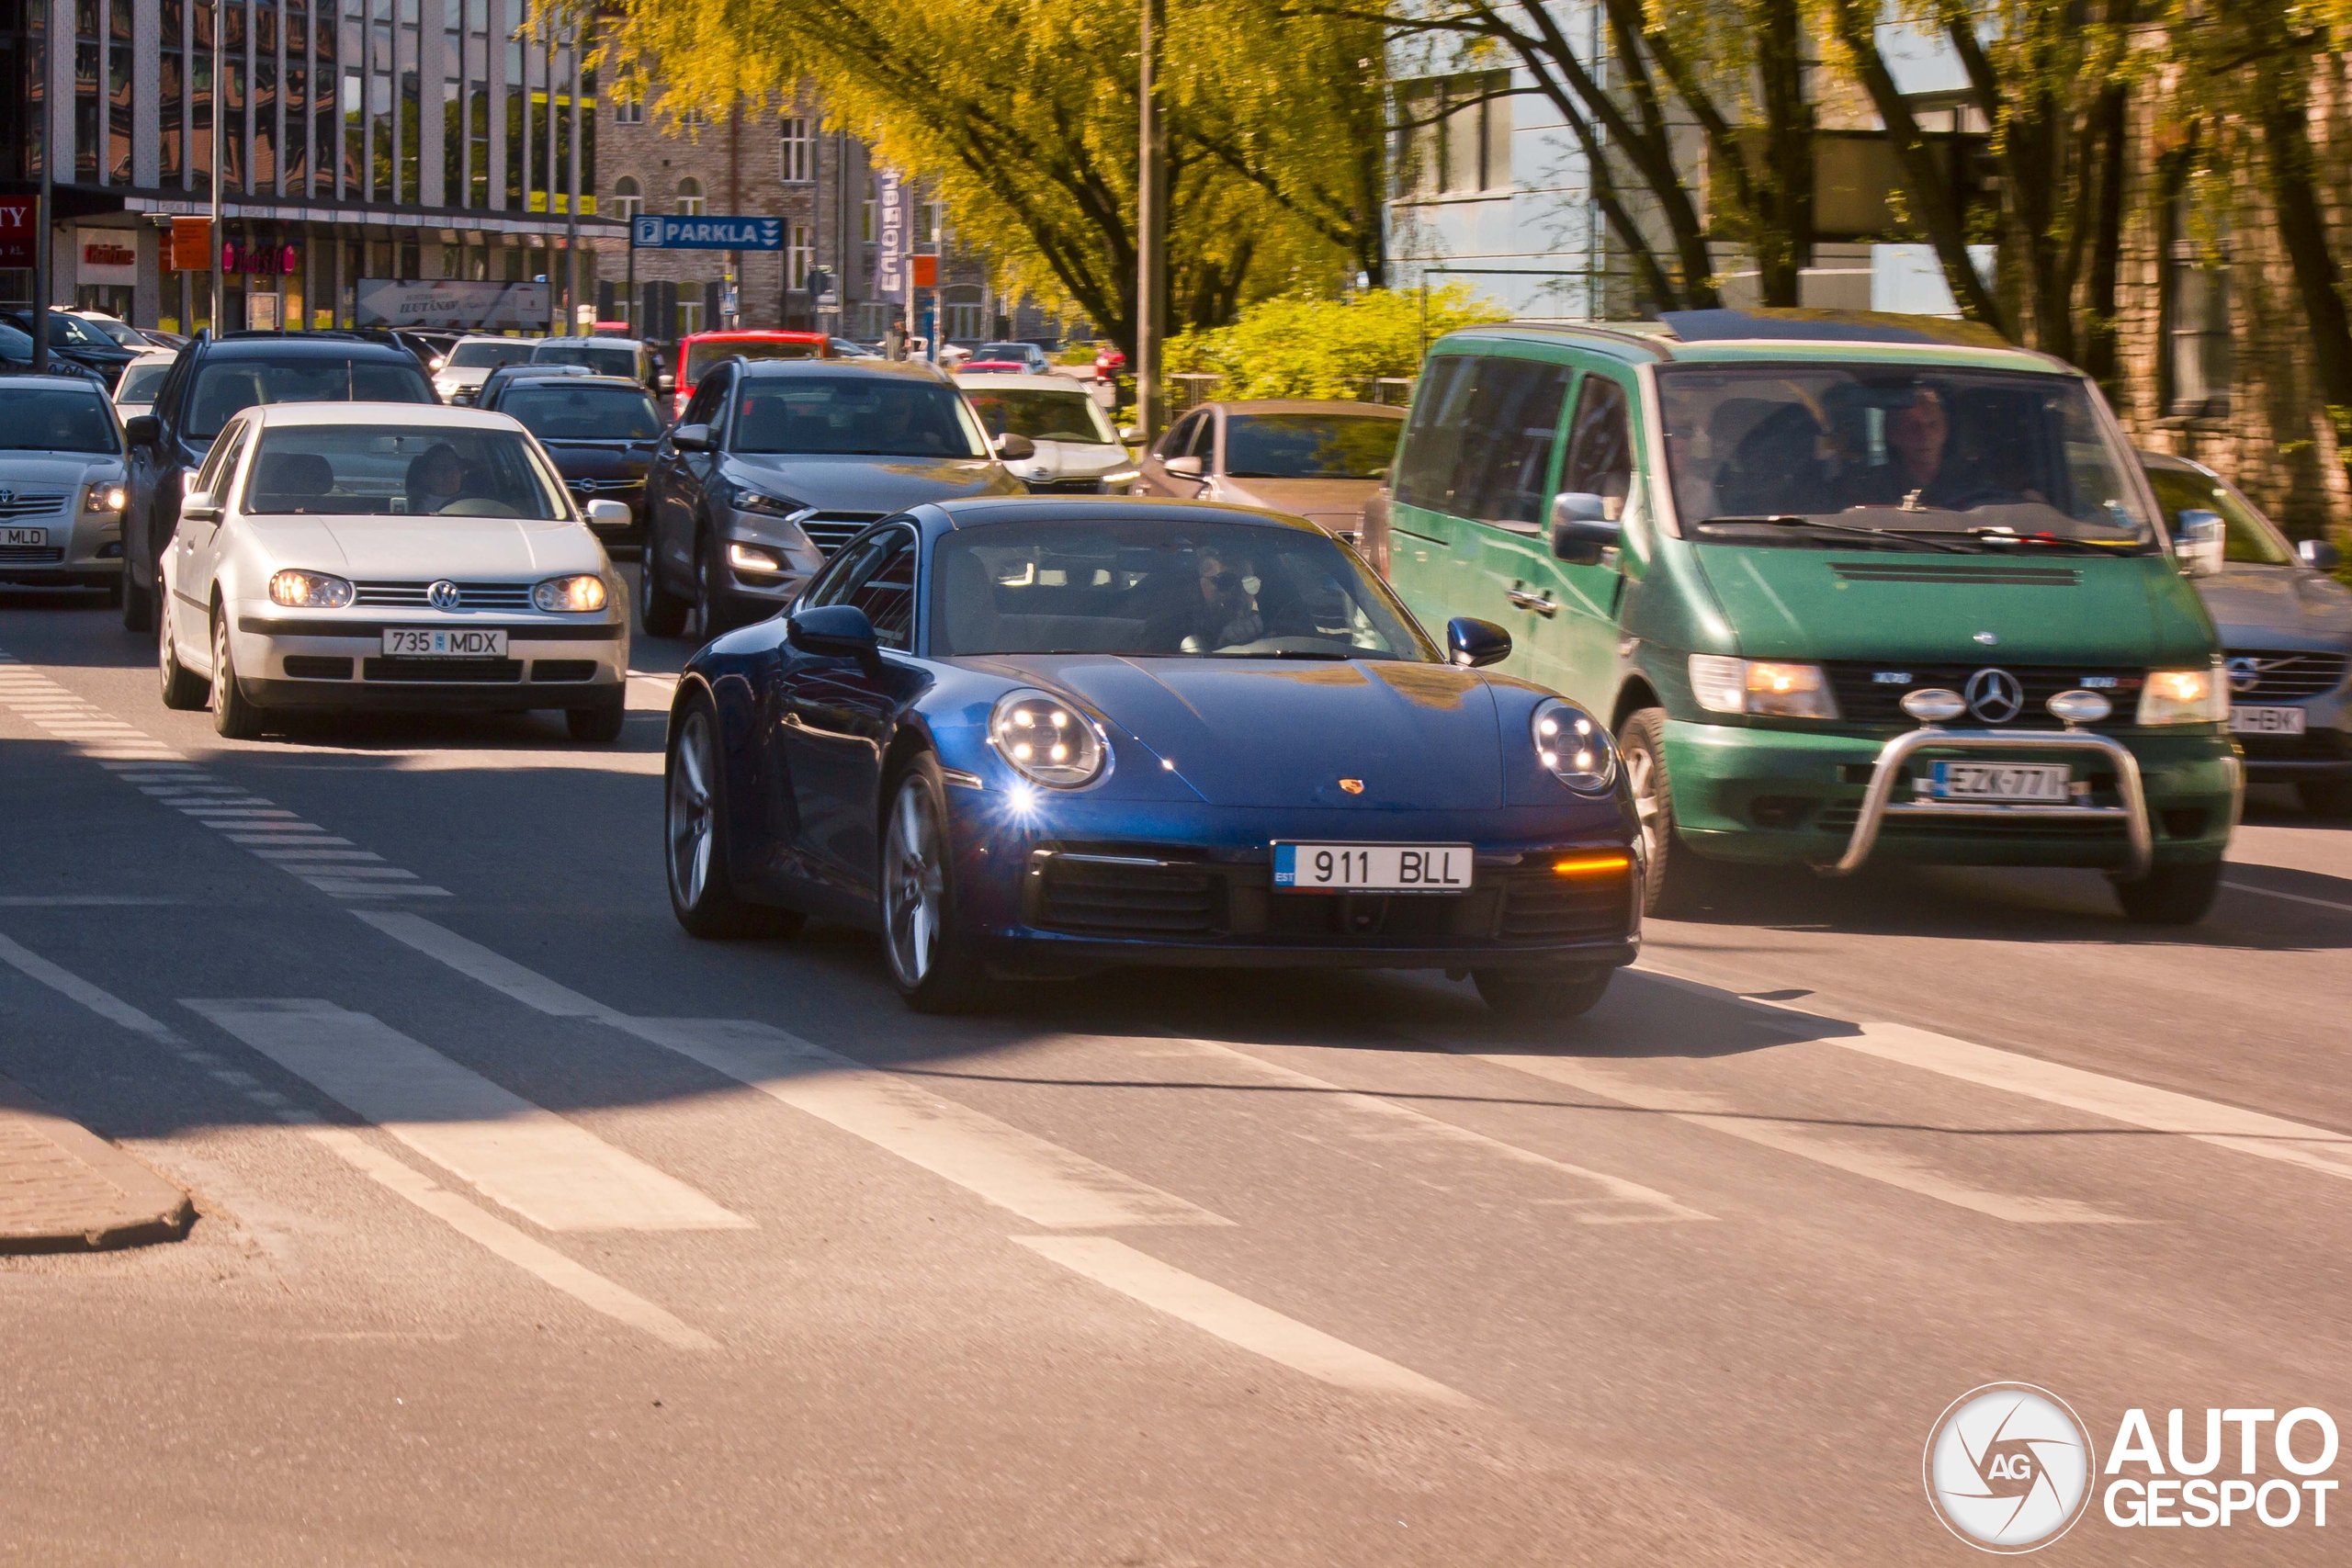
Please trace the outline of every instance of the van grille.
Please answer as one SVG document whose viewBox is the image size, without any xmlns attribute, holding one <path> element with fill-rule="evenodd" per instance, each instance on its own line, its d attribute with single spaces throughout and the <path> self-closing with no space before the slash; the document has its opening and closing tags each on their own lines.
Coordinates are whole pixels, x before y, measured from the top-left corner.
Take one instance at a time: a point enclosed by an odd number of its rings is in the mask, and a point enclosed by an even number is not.
<svg viewBox="0 0 2352 1568">
<path fill-rule="evenodd" d="M 1971 676 L 1983 668 L 2001 668 L 2018 680 L 2025 697 L 2019 711 L 2007 724 L 2020 729 L 2047 729 L 2057 724 L 2046 709 L 2047 699 L 2060 693 L 2088 686 L 2109 698 L 2114 709 L 2109 724 L 2130 724 L 2134 717 L 2143 671 L 2116 667 L 2049 667 L 2003 664 L 1992 660 L 1972 664 L 1916 663 L 1900 660 L 1830 662 L 1825 666 L 1844 722 L 1870 725 L 1915 725 L 1900 705 L 1902 697 L 1910 691 L 1936 687 L 1962 693 Z M 1954 722 L 1971 727 L 1984 724 L 1972 716 Z"/>
<path fill-rule="evenodd" d="M 1912 558 L 1900 561 L 1869 562 L 1832 562 L 1831 570 L 1841 580 L 1849 581 L 1988 584 L 2019 586 L 2069 587 L 2079 583 L 2081 574 L 2075 569 L 2013 564 L 1976 565 L 1964 566 Z"/>
</svg>

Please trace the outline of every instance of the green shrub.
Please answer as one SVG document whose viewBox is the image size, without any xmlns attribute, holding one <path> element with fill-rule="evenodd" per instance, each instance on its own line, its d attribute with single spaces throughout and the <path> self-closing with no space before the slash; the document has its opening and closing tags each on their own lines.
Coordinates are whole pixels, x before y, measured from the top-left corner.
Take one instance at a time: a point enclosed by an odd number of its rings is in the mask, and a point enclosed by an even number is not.
<svg viewBox="0 0 2352 1568">
<path fill-rule="evenodd" d="M 1455 328 L 1507 318 L 1509 312 L 1476 299 L 1465 286 L 1457 284 L 1429 293 L 1425 323 L 1419 291 L 1370 290 L 1342 300 L 1288 294 L 1245 307 L 1231 325 L 1204 331 L 1187 330 L 1166 344 L 1167 373 L 1214 373 L 1225 378 L 1214 395 L 1223 399 L 1371 399 L 1375 379 L 1416 376 L 1425 344 Z"/>
</svg>

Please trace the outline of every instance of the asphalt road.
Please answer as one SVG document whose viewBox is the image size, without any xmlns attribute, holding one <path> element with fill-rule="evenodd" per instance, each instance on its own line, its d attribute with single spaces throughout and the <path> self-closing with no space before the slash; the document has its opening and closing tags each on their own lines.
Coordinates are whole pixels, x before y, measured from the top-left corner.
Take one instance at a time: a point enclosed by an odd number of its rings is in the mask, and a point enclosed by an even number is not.
<svg viewBox="0 0 2352 1568">
<path fill-rule="evenodd" d="M 249 745 L 158 704 L 149 644 L 89 605 L 19 592 L 0 611 L 0 1070 L 187 1187 L 202 1215 L 187 1241 L 120 1255 L 0 1260 L 0 1561 L 31 1562 L 1647 1563 L 1975 1562 L 1927 1506 L 1921 1450 L 1940 1411 L 1976 1384 L 2022 1380 L 2061 1393 L 2107 1456 L 2126 1409 L 2188 1409 L 2193 1450 L 2207 1406 L 2352 1410 L 2346 1240 L 2352 1232 L 2352 828 L 2256 802 L 2217 913 L 2186 931 L 2129 928 L 2090 874 L 1946 872 L 1761 880 L 1710 923 L 1652 924 L 1644 960 L 1588 1019 L 1541 1031 L 1490 1024 L 1469 987 L 1433 976 L 1131 974 L 1032 990 L 984 1017 L 936 1021 L 902 1010 L 870 938 L 817 926 L 794 942 L 698 943 L 672 922 L 658 861 L 661 716 L 682 646 L 643 640 L 622 745 L 573 745 L 555 716 L 325 721 Z M 2126 1530 L 2091 1510 L 2049 1557 L 2081 1562 L 2340 1562 L 2352 1500 L 2327 1525 Z"/>
</svg>

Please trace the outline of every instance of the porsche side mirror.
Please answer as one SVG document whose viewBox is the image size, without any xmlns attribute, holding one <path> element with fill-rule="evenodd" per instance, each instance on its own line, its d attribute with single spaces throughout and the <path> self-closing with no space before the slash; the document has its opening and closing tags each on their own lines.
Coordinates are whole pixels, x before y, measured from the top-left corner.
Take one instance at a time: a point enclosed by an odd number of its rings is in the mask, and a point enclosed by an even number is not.
<svg viewBox="0 0 2352 1568">
<path fill-rule="evenodd" d="M 1512 650 L 1512 640 L 1507 630 L 1490 622 L 1469 617 L 1454 617 L 1447 623 L 1446 638 L 1449 662 L 1457 666 L 1474 668 L 1494 664 L 1507 659 Z"/>
<path fill-rule="evenodd" d="M 1619 544 L 1623 525 L 1607 517 L 1604 498 L 1589 492 L 1565 492 L 1554 498 L 1550 513 L 1553 556 L 1566 564 L 1600 565 L 1604 552 Z"/>
<path fill-rule="evenodd" d="M 879 644 L 866 612 L 854 604 L 830 604 L 803 609 L 790 615 L 786 623 L 786 637 L 795 648 L 811 655 L 864 659 L 873 657 Z"/>
<path fill-rule="evenodd" d="M 2176 549 L 2186 575 L 2198 577 L 2218 575 L 2222 569 L 2225 542 L 2225 522 L 2218 513 L 2201 509 L 2185 509 L 2177 514 Z"/>
<path fill-rule="evenodd" d="M 152 414 L 142 414 L 128 420 L 124 426 L 126 440 L 133 447 L 155 446 L 160 440 L 162 432 L 160 418 Z"/>
<path fill-rule="evenodd" d="M 2332 541 L 2313 538 L 2300 541 L 2297 546 L 2298 558 L 2308 567 L 2323 572 L 2333 572 L 2341 565 L 2342 553 Z"/>
<path fill-rule="evenodd" d="M 210 491 L 190 491 L 184 499 L 178 513 L 182 520 L 200 523 L 218 522 L 222 511 Z"/>
<path fill-rule="evenodd" d="M 1197 480 L 1204 477 L 1204 468 L 1203 460 L 1199 457 L 1186 456 L 1167 459 L 1163 465 L 1166 471 L 1172 476 Z"/>
<path fill-rule="evenodd" d="M 1006 433 L 997 438 L 995 446 L 998 456 L 1004 461 L 1017 461 L 1034 457 L 1036 449 L 1034 442 L 1029 438 L 1016 433 Z"/>
<path fill-rule="evenodd" d="M 697 423 L 675 425 L 671 434 L 672 444 L 678 449 L 684 451 L 710 451 L 713 446 L 709 425 L 706 423 Z"/>
</svg>

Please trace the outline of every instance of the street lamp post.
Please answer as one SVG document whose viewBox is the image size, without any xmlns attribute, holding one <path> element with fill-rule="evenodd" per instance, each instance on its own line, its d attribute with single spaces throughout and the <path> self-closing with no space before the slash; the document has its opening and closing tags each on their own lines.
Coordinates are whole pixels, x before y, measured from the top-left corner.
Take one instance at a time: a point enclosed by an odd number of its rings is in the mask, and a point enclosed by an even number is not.
<svg viewBox="0 0 2352 1568">
<path fill-rule="evenodd" d="M 1165 328 L 1165 178 L 1164 131 L 1157 104 L 1156 54 L 1159 34 L 1164 30 L 1164 0 L 1142 0 L 1140 29 L 1137 264 L 1135 377 L 1137 423 L 1147 443 L 1156 439 L 1165 413 L 1161 395 L 1161 342 Z"/>
<path fill-rule="evenodd" d="M 209 240 L 210 268 L 209 327 L 216 339 L 223 330 L 222 316 L 224 293 L 222 221 L 222 167 L 224 152 L 224 128 L 220 38 L 223 28 L 216 8 L 212 37 L 211 85 L 209 98 L 210 126 L 210 167 Z"/>
</svg>

